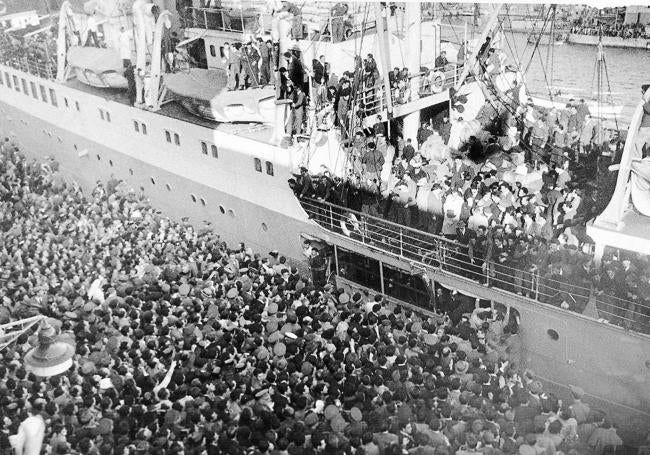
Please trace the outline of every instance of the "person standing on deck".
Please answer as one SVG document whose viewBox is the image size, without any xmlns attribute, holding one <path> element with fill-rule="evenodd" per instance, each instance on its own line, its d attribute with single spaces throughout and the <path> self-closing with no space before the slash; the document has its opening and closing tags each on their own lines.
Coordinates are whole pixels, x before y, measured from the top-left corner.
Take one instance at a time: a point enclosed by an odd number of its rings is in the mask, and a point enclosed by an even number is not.
<svg viewBox="0 0 650 455">
<path fill-rule="evenodd" d="M 331 21 L 330 21 L 332 30 L 330 30 L 332 42 L 336 43 L 345 40 L 345 17 L 348 11 L 348 6 L 344 3 L 340 2 L 335 4 L 330 13 L 331 17 Z"/>
<path fill-rule="evenodd" d="M 260 70 L 260 84 L 266 85 L 272 83 L 271 63 L 272 59 L 272 41 L 268 39 L 265 43 L 259 38 L 259 48 L 261 61 Z"/>
<path fill-rule="evenodd" d="M 124 72 L 124 76 L 126 79 L 128 84 L 127 93 L 129 100 L 130 105 L 133 106 L 135 105 L 137 93 L 137 87 L 134 70 L 134 66 L 129 63 Z"/>
<path fill-rule="evenodd" d="M 236 90 L 238 86 L 238 76 L 240 72 L 241 66 L 241 53 L 239 49 L 238 44 L 234 44 L 230 49 L 230 55 L 228 59 L 228 67 L 229 71 L 228 84 L 228 90 Z M 239 85 L 243 85 L 243 81 L 239 80 Z"/>
<path fill-rule="evenodd" d="M 293 103 L 291 105 L 291 129 L 292 127 L 291 135 L 292 140 L 293 136 L 302 134 L 302 128 L 304 120 L 304 114 L 305 96 L 300 86 L 296 86 L 295 91 Z"/>
<path fill-rule="evenodd" d="M 100 46 L 97 34 L 97 30 L 98 23 L 96 17 L 96 11 L 94 11 L 92 15 L 88 18 L 87 23 L 87 38 L 85 43 L 85 47 L 89 47 L 92 41 L 94 47 L 100 47 Z"/>
<path fill-rule="evenodd" d="M 251 88 L 257 88 L 259 84 L 258 63 L 260 59 L 260 56 L 256 49 L 253 47 L 251 42 L 247 42 L 242 53 L 242 61 L 240 77 L 240 90 L 244 90 L 246 88 L 248 79 Z"/>
</svg>

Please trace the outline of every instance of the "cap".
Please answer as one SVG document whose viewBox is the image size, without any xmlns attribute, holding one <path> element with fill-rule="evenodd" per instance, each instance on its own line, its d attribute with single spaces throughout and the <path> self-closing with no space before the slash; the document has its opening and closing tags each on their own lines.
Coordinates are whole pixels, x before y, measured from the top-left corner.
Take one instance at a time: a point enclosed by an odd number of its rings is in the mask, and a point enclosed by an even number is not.
<svg viewBox="0 0 650 455">
<path fill-rule="evenodd" d="M 286 346 L 284 343 L 280 342 L 273 347 L 273 351 L 275 355 L 279 357 L 283 357 L 285 355 L 286 351 Z"/>
</svg>

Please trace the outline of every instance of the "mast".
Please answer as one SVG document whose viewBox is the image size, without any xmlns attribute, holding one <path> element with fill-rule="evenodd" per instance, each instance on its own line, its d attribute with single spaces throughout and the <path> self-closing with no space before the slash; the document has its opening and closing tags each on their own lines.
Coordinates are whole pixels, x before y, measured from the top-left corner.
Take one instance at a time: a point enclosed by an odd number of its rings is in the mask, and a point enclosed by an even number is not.
<svg viewBox="0 0 650 455">
<path fill-rule="evenodd" d="M 389 72 L 391 67 L 388 38 L 386 30 L 388 12 L 382 6 L 380 2 L 375 2 L 375 16 L 377 35 L 379 43 L 380 67 L 382 71 L 382 77 L 384 81 L 385 93 L 388 117 L 388 119 L 392 118 L 393 107 L 392 103 L 390 82 L 389 79 Z"/>
<path fill-rule="evenodd" d="M 420 77 L 413 77 L 413 75 L 420 73 L 421 42 L 421 7 L 419 3 L 415 2 L 407 2 L 406 7 L 407 47 L 408 51 L 407 58 L 407 67 L 411 76 L 410 82 L 411 102 L 419 97 L 419 87 Z M 410 138 L 415 141 L 420 121 L 420 112 L 417 110 L 404 117 L 403 130 L 404 139 Z"/>
</svg>

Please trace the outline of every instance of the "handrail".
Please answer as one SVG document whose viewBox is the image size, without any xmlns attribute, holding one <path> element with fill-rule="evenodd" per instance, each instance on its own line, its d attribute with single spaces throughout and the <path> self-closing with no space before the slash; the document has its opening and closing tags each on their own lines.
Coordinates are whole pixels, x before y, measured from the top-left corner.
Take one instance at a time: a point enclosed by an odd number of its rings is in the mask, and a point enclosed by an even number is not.
<svg viewBox="0 0 650 455">
<path fill-rule="evenodd" d="M 507 292 L 519 294 L 543 303 L 561 307 L 570 311 L 582 313 L 590 300 L 595 303 L 599 317 L 610 323 L 643 333 L 650 333 L 650 307 L 641 302 L 636 302 L 605 294 L 594 295 L 590 282 L 576 282 L 576 277 L 559 278 L 547 273 L 543 274 L 536 267 L 524 268 L 499 262 L 498 258 L 484 258 L 477 253 L 471 260 L 469 246 L 441 236 L 422 231 L 324 201 L 300 197 L 300 203 L 310 218 L 329 231 L 345 236 L 366 246 L 387 254 L 471 280 Z"/>
<path fill-rule="evenodd" d="M 223 8 L 187 7 L 185 10 L 185 19 L 189 22 L 189 26 L 197 28 L 202 28 L 212 30 L 227 31 L 239 33 L 254 33 L 258 32 L 261 22 L 261 13 L 251 10 L 251 14 L 244 15 L 245 10 L 241 9 L 236 10 Z"/>
</svg>

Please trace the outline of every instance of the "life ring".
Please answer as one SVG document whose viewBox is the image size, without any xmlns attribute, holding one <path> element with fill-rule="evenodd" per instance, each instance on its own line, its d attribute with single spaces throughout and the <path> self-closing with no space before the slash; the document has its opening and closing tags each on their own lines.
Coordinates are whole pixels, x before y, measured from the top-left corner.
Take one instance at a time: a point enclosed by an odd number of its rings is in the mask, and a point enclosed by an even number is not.
<svg viewBox="0 0 650 455">
<path fill-rule="evenodd" d="M 431 76 L 431 89 L 433 93 L 439 93 L 443 91 L 445 80 L 445 74 L 440 71 L 434 71 Z"/>
</svg>

